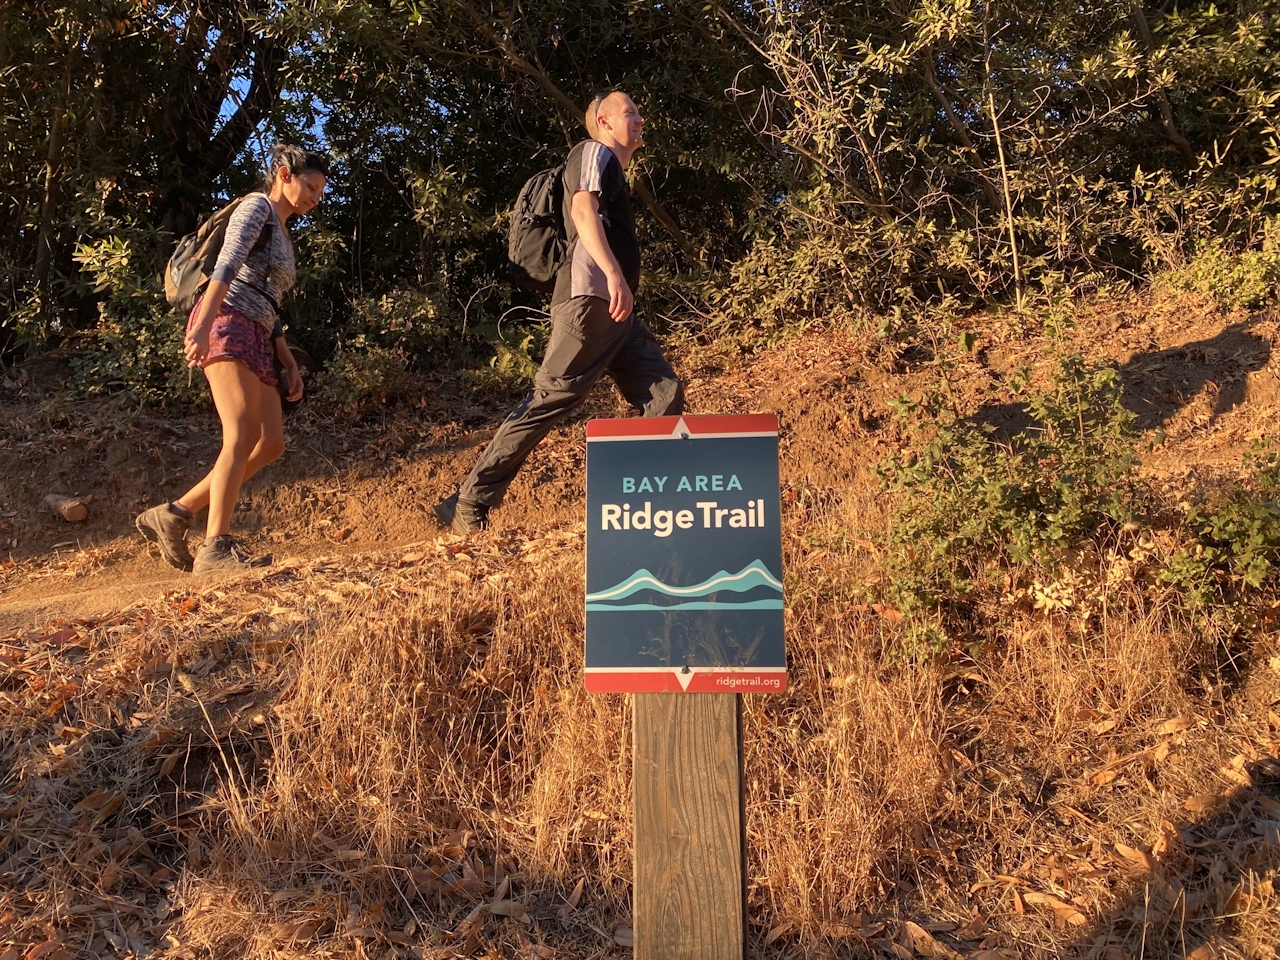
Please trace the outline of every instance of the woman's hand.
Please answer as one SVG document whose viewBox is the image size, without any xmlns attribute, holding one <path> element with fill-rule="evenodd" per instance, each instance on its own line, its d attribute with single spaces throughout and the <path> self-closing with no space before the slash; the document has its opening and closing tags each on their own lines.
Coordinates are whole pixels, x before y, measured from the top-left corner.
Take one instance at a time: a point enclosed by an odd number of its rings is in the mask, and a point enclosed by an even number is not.
<svg viewBox="0 0 1280 960">
<path fill-rule="evenodd" d="M 184 339 L 184 354 L 190 368 L 202 367 L 208 357 L 210 346 L 210 335 L 213 325 L 229 289 L 229 283 L 214 280 L 209 283 L 197 304 L 197 313 L 196 320 L 188 326 Z"/>
<path fill-rule="evenodd" d="M 202 323 L 189 330 L 184 338 L 184 353 L 190 368 L 201 368 L 209 355 L 211 324 Z"/>
<path fill-rule="evenodd" d="M 284 364 L 282 372 L 286 389 L 285 398 L 291 402 L 295 402 L 303 396 L 303 384 L 299 369 L 295 361 L 291 364 Z"/>
</svg>

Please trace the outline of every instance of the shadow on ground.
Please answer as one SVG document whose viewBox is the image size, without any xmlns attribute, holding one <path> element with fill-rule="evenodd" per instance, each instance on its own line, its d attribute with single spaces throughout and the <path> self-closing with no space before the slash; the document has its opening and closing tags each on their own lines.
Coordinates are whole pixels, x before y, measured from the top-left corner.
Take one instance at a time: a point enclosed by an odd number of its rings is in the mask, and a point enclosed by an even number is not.
<svg viewBox="0 0 1280 960">
<path fill-rule="evenodd" d="M 1134 428 L 1144 433 L 1161 429 L 1206 390 L 1210 391 L 1209 423 L 1245 402 L 1248 375 L 1268 367 L 1271 355 L 1271 343 L 1265 338 L 1249 330 L 1255 321 L 1246 321 L 1228 326 L 1212 338 L 1137 354 L 1118 368 L 1123 390 L 1123 404 L 1135 417 Z M 1023 402 L 985 405 L 969 419 L 974 425 L 991 427 L 993 441 L 1006 443 L 1038 425 Z"/>
</svg>

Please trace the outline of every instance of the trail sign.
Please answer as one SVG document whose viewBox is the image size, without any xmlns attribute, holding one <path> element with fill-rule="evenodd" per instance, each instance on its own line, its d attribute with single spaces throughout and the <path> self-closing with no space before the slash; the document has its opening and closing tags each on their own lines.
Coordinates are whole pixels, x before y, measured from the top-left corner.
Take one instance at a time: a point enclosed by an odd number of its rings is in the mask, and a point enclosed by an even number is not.
<svg viewBox="0 0 1280 960">
<path fill-rule="evenodd" d="M 785 688 L 777 418 L 772 415 L 733 415 L 591 420 L 587 426 L 586 626 L 586 688 L 593 692 L 778 692 Z"/>
</svg>

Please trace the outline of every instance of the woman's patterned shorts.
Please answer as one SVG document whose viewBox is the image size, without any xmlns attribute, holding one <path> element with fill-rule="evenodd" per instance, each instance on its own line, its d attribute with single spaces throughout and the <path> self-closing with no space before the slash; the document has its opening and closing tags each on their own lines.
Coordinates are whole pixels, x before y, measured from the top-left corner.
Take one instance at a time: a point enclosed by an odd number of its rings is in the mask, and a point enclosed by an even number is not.
<svg viewBox="0 0 1280 960">
<path fill-rule="evenodd" d="M 214 319 L 210 332 L 209 352 L 201 368 L 217 358 L 228 358 L 239 360 L 264 384 L 271 387 L 279 387 L 273 363 L 274 351 L 269 332 L 259 323 L 224 304 Z M 200 309 L 201 301 L 197 300 L 188 318 L 187 331 L 191 330 Z"/>
</svg>

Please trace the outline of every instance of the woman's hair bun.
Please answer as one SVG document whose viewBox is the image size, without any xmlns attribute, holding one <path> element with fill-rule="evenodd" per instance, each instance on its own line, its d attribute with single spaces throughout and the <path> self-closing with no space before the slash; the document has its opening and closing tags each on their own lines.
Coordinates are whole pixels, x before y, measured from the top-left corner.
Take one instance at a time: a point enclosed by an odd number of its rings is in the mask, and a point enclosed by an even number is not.
<svg viewBox="0 0 1280 960">
<path fill-rule="evenodd" d="M 308 171 L 319 172 L 327 178 L 329 174 L 329 160 L 321 154 L 307 150 L 300 145 L 280 143 L 272 147 L 269 152 L 267 186 L 275 182 L 280 169 L 287 169 L 292 176 Z"/>
</svg>

